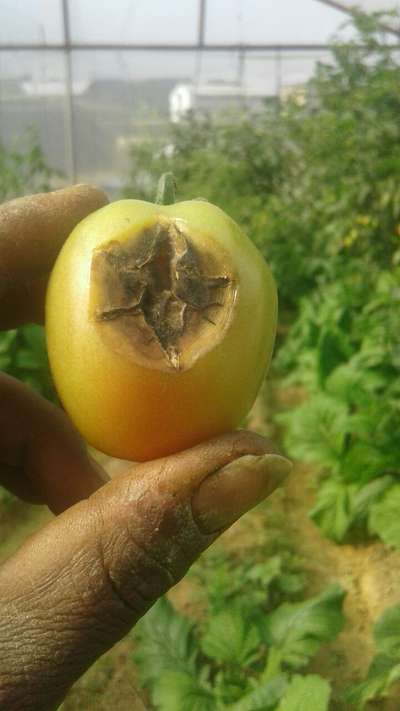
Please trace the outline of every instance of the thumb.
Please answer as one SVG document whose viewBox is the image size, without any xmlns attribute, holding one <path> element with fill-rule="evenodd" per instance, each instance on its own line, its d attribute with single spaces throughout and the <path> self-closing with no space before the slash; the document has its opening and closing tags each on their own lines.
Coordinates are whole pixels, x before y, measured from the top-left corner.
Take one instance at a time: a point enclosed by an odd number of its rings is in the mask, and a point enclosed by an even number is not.
<svg viewBox="0 0 400 711">
<path fill-rule="evenodd" d="M 124 635 L 158 598 L 180 579 L 198 556 L 216 537 L 242 514 L 270 493 L 290 470 L 290 463 L 275 453 L 264 439 L 248 432 L 237 432 L 215 439 L 174 456 L 138 465 L 129 472 L 105 485 L 88 499 L 70 508 L 33 537 L 3 566 L 0 576 L 0 625 L 2 644 L 2 667 L 0 677 L 0 708 L 45 710 L 56 708 L 73 682 L 102 654 Z"/>
</svg>

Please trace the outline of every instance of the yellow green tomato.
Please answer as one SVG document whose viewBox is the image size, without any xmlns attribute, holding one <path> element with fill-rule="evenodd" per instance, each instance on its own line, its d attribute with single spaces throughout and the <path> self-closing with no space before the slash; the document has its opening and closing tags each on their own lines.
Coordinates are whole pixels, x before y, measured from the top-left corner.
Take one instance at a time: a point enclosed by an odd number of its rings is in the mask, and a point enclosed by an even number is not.
<svg viewBox="0 0 400 711">
<path fill-rule="evenodd" d="M 276 288 L 269 267 L 253 244 L 227 215 L 217 207 L 203 200 L 195 200 L 166 205 L 128 199 L 105 206 L 84 219 L 73 231 L 60 252 L 49 282 L 46 307 L 46 330 L 50 364 L 56 387 L 65 410 L 88 443 L 111 456 L 138 461 L 148 460 L 175 452 L 237 427 L 251 408 L 270 362 L 276 330 L 277 310 Z"/>
</svg>

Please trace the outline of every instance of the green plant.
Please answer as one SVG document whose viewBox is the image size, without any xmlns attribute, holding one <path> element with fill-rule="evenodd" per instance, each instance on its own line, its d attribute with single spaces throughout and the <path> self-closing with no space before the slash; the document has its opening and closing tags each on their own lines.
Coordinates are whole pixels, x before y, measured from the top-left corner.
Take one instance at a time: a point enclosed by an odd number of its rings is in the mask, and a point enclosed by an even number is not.
<svg viewBox="0 0 400 711">
<path fill-rule="evenodd" d="M 364 261 L 364 272 L 376 265 L 385 269 L 399 248 L 400 190 L 397 178 L 400 168 L 400 125 L 398 119 L 400 104 L 399 57 L 382 38 L 379 15 L 370 17 L 355 12 L 353 21 L 356 38 L 351 42 L 338 40 L 332 47 L 332 60 L 319 65 L 311 82 L 304 87 L 305 101 L 302 106 L 293 99 L 265 107 L 259 114 L 247 116 L 240 113 L 214 117 L 197 113 L 181 123 L 171 127 L 169 139 L 135 146 L 131 153 L 131 169 L 125 193 L 150 199 L 158 175 L 166 170 L 173 170 L 181 187 L 183 200 L 197 194 L 221 206 L 240 224 L 262 250 L 273 268 L 280 288 L 281 303 L 285 309 L 296 311 L 299 300 L 310 293 L 324 276 L 335 279 L 338 274 L 338 258 L 359 257 Z"/>
<path fill-rule="evenodd" d="M 0 333 L 0 370 L 20 380 L 48 399 L 56 401 L 56 397 L 51 379 L 48 362 L 43 327 L 36 325 L 28 325 L 19 328 Z M 14 500 L 14 496 L 0 486 L 0 502 L 3 508 L 7 506 Z"/>
<path fill-rule="evenodd" d="M 256 550 L 251 554 L 247 555 L 245 560 L 238 560 L 233 556 L 223 552 L 211 550 L 202 560 L 202 564 L 194 567 L 189 574 L 199 585 L 200 602 L 206 605 L 208 612 L 213 615 L 230 605 L 239 595 L 249 610 L 268 610 L 279 604 L 283 597 L 296 599 L 303 591 L 305 583 L 302 561 L 281 540 L 276 547 L 269 546 L 261 551 Z"/>
<path fill-rule="evenodd" d="M 376 623 L 374 629 L 374 639 L 377 652 L 369 668 L 366 679 L 360 683 L 349 688 L 345 694 L 345 699 L 357 709 L 364 709 L 369 700 L 385 697 L 393 684 L 400 680 L 400 605 L 396 605 L 387 609 Z"/>
<path fill-rule="evenodd" d="M 385 271 L 373 270 L 367 275 L 357 269 L 358 260 L 353 260 L 352 269 L 348 268 L 339 282 L 322 286 L 301 306 L 299 318 L 280 354 L 278 365 L 289 373 L 287 381 L 305 384 L 310 395 L 303 406 L 277 417 L 286 428 L 286 445 L 293 456 L 317 464 L 322 470 L 322 478 L 318 485 L 317 502 L 310 515 L 327 535 L 339 542 L 352 529 L 362 529 L 379 535 L 387 543 L 400 546 L 400 534 L 394 535 L 392 524 L 390 534 L 384 532 L 391 524 L 388 514 L 396 489 L 396 476 L 399 470 L 397 441 L 400 422 L 399 356 L 400 350 L 400 270 Z"/>
<path fill-rule="evenodd" d="M 0 143 L 0 202 L 27 194 L 38 192 L 44 192 L 49 190 L 51 177 L 56 173 L 47 164 L 35 130 L 31 129 L 17 139 L 14 146 L 7 148 Z"/>
<path fill-rule="evenodd" d="M 4 510 L 8 508 L 12 503 L 15 499 L 15 497 L 6 489 L 1 486 L 0 487 L 0 508 Z"/>
<path fill-rule="evenodd" d="M 48 363 L 44 333 L 44 329 L 37 325 L 28 325 L 16 329 L 0 333 L 0 370 L 22 381 L 49 399 L 55 400 L 56 396 L 52 384 Z"/>
<path fill-rule="evenodd" d="M 339 542 L 352 533 L 374 534 L 396 546 L 400 538 L 393 525 L 385 534 L 385 508 L 390 506 L 398 473 L 397 438 L 399 429 L 400 307 L 400 190 L 398 176 L 400 172 L 400 108 L 399 55 L 391 48 L 381 30 L 382 15 L 353 14 L 354 41 L 335 41 L 331 60 L 320 64 L 304 91 L 304 104 L 291 100 L 268 106 L 256 116 L 230 115 L 218 118 L 198 114 L 171 128 L 169 145 L 143 144 L 131 152 L 132 168 L 127 192 L 140 190 L 146 198 L 160 170 L 173 169 L 183 190 L 182 198 L 199 194 L 228 210 L 266 255 L 278 281 L 281 309 L 280 320 L 290 324 L 289 337 L 280 340 L 275 372 L 288 383 L 301 384 L 309 395 L 303 406 L 285 414 L 280 420 L 286 429 L 286 445 L 291 455 L 316 464 L 320 472 L 317 500 L 311 516 L 326 534 Z"/>
<path fill-rule="evenodd" d="M 337 585 L 318 596 L 301 602 L 281 602 L 287 595 L 299 593 L 303 582 L 295 562 L 287 552 L 281 558 L 278 553 L 268 560 L 257 564 L 254 560 L 248 565 L 235 564 L 229 556 L 212 556 L 207 565 L 199 563 L 195 574 L 200 578 L 208 605 L 205 619 L 195 622 L 178 613 L 166 598 L 159 601 L 138 625 L 135 634 L 140 642 L 134 659 L 139 668 L 141 683 L 148 689 L 154 707 L 162 711 L 208 711 L 291 711 L 327 711 L 331 692 L 329 683 L 318 675 L 302 673 L 323 643 L 334 639 L 344 624 L 341 609 L 344 593 Z"/>
</svg>

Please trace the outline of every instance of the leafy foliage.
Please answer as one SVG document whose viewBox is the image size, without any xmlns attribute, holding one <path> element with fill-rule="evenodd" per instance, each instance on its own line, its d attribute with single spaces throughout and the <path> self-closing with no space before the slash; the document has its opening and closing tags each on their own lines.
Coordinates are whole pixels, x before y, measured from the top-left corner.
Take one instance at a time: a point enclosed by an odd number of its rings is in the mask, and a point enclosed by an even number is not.
<svg viewBox="0 0 400 711">
<path fill-rule="evenodd" d="M 400 680 L 400 604 L 386 610 L 374 626 L 374 639 L 377 652 L 369 668 L 366 680 L 348 689 L 345 695 L 346 700 L 352 704 L 358 709 L 363 709 L 369 700 L 384 697 L 389 690 L 393 683 Z"/>
<path fill-rule="evenodd" d="M 319 64 L 313 78 L 304 89 L 304 102 L 289 100 L 266 104 L 264 110 L 252 116 L 228 114 L 215 118 L 197 114 L 172 127 L 168 145 L 142 144 L 131 153 L 131 171 L 126 193 L 151 198 L 159 172 L 173 169 L 183 199 L 200 195 L 219 205 L 239 222 L 271 263 L 280 290 L 281 320 L 290 324 L 289 335 L 280 345 L 275 369 L 288 382 L 303 385 L 309 396 L 305 404 L 279 418 L 286 431 L 286 445 L 291 455 L 319 466 L 322 476 L 312 517 L 326 534 L 338 542 L 355 532 L 373 533 L 388 541 L 383 515 L 377 523 L 379 502 L 383 495 L 388 503 L 399 469 L 397 438 L 400 427 L 400 188 L 398 178 L 400 170 L 400 71 L 399 56 L 389 45 L 380 28 L 381 15 L 353 14 L 354 40 L 334 43 L 331 61 Z"/>
<path fill-rule="evenodd" d="M 397 178 L 400 168 L 400 125 L 398 120 L 400 93 L 398 57 L 382 39 L 376 19 L 355 14 L 355 42 L 337 42 L 332 49 L 332 61 L 320 64 L 313 79 L 305 89 L 305 101 L 301 104 L 294 99 L 279 103 L 267 103 L 263 112 L 248 116 L 228 114 L 215 118 L 197 113 L 171 128 L 169 140 L 135 146 L 131 154 L 131 170 L 125 194 L 152 199 L 158 176 L 167 170 L 175 172 L 181 198 L 186 199 L 199 195 L 221 206 L 243 227 L 271 262 L 280 289 L 281 303 L 284 308 L 296 309 L 302 296 L 308 295 L 324 278 L 335 279 L 340 261 L 351 256 L 363 261 L 362 275 L 375 265 L 385 268 L 399 248 L 400 190 Z"/>
<path fill-rule="evenodd" d="M 333 586 L 320 596 L 304 602 L 296 603 L 284 603 L 267 617 L 265 627 L 265 639 L 271 650 L 275 650 L 275 658 L 278 653 L 285 665 L 292 669 L 299 669 L 305 666 L 314 655 L 322 643 L 336 637 L 343 625 L 341 610 L 344 594 L 343 590 L 337 586 Z"/>
<path fill-rule="evenodd" d="M 312 518 L 328 536 L 339 542 L 355 530 L 377 534 L 390 545 L 400 546 L 395 514 L 398 462 L 400 334 L 399 205 L 397 173 L 399 165 L 398 145 L 388 152 L 393 125 L 392 107 L 399 105 L 399 62 L 379 35 L 377 18 L 356 14 L 356 23 L 363 43 L 357 48 L 352 44 L 335 46 L 335 65 L 321 66 L 311 84 L 314 92 L 314 122 L 298 128 L 300 133 L 313 128 L 319 132 L 320 144 L 310 136 L 311 164 L 319 169 L 319 187 L 315 182 L 312 169 L 306 171 L 312 199 L 317 200 L 324 224 L 318 232 L 326 237 L 327 265 L 320 272 L 312 288 L 300 302 L 297 319 L 279 354 L 277 365 L 288 383 L 300 383 L 308 389 L 309 398 L 303 405 L 280 418 L 286 429 L 286 444 L 292 455 L 318 465 L 322 471 Z"/>
<path fill-rule="evenodd" d="M 35 325 L 29 325 L 12 330 L 0 333 L 0 370 L 24 382 L 41 394 L 50 399 L 56 399 L 52 385 L 49 370 L 44 331 L 42 327 Z"/>
<path fill-rule="evenodd" d="M 284 673 L 275 675 L 275 676 L 263 683 L 256 684 L 255 688 L 230 707 L 229 711 L 262 711 L 271 709 L 274 710 L 277 704 L 283 697 L 289 684 L 288 675 Z"/>
<path fill-rule="evenodd" d="M 295 675 L 292 679 L 278 707 L 277 711 L 327 711 L 328 709 L 331 690 L 328 682 L 317 675 L 308 675 L 303 677 Z"/>
<path fill-rule="evenodd" d="M 0 142 L 0 202 L 20 196 L 37 192 L 44 192 L 50 190 L 50 179 L 56 173 L 48 167 L 41 147 L 38 141 L 35 130 L 31 129 L 19 138 L 14 147 L 6 149 Z"/>
<path fill-rule="evenodd" d="M 210 619 L 201 642 L 201 647 L 204 654 L 219 663 L 236 664 L 248 666 L 257 658 L 257 654 L 261 641 L 259 630 L 255 624 L 247 619 L 240 604 L 232 604 Z"/>
<path fill-rule="evenodd" d="M 303 592 L 305 581 L 301 560 L 295 555 L 283 540 L 276 540 L 274 546 L 263 547 L 262 552 L 255 550 L 253 555 L 248 554 L 245 560 L 236 561 L 232 556 L 211 550 L 200 566 L 194 567 L 191 574 L 200 584 L 203 597 L 208 609 L 213 616 L 233 606 L 236 599 L 240 595 L 241 603 L 252 616 L 256 615 L 256 610 L 272 607 L 280 601 L 283 595 L 291 599 Z"/>
<path fill-rule="evenodd" d="M 301 309 L 299 319 L 280 354 L 279 365 L 289 374 L 287 380 L 304 384 L 308 387 L 309 398 L 302 406 L 281 416 L 280 420 L 286 427 L 286 444 L 292 455 L 317 464 L 331 475 L 319 485 L 316 505 L 310 515 L 328 536 L 340 542 L 355 527 L 379 534 L 383 540 L 396 544 L 393 533 L 386 535 L 385 528 L 389 526 L 389 515 L 379 515 L 381 508 L 378 500 L 385 494 L 386 508 L 392 499 L 392 492 L 399 469 L 398 453 L 398 435 L 400 423 L 399 377 L 400 327 L 400 272 L 398 268 L 391 271 L 374 271 L 364 278 L 362 300 L 357 282 L 341 280 L 340 285 L 328 285 L 324 292 L 325 302 L 322 298 L 322 291 L 317 290 Z M 325 352 L 327 333 L 331 346 Z M 296 351 L 302 354 L 296 363 Z M 334 348 L 332 342 L 340 343 L 340 347 Z M 368 526 L 368 516 L 374 517 Z M 346 273 L 352 274 L 349 265 Z M 314 370 L 308 369 L 311 362 Z"/>
<path fill-rule="evenodd" d="M 322 644 L 335 638 L 344 623 L 341 611 L 344 592 L 335 585 L 316 598 L 294 603 L 273 601 L 267 590 L 277 578 L 293 575 L 290 564 L 288 568 L 282 559 L 278 566 L 276 553 L 271 570 L 275 571 L 265 584 L 259 568 L 253 579 L 253 586 L 260 595 L 249 603 L 245 594 L 250 570 L 244 572 L 241 565 L 237 572 L 237 581 L 242 578 L 242 585 L 235 585 L 235 593 L 227 595 L 231 579 L 226 575 L 228 556 L 223 556 L 217 564 L 215 556 L 210 566 L 202 570 L 201 579 L 209 578 L 208 590 L 211 595 L 206 619 L 195 623 L 177 612 L 166 599 L 159 601 L 140 623 L 136 632 L 140 642 L 135 659 L 139 667 L 142 684 L 148 688 L 153 705 L 161 711 L 200 709 L 218 711 L 288 711 L 292 708 L 320 711 L 327 711 L 330 694 L 330 684 L 317 675 L 300 676 L 294 672 L 307 666 Z M 220 580 L 217 594 L 212 581 L 215 576 Z M 196 567 L 205 568 L 201 561 Z"/>
<path fill-rule="evenodd" d="M 400 548 L 400 523 L 399 519 L 400 493 L 400 485 L 396 483 L 386 491 L 383 497 L 373 505 L 370 512 L 368 524 L 370 532 L 376 534 L 389 546 L 396 548 Z"/>
</svg>

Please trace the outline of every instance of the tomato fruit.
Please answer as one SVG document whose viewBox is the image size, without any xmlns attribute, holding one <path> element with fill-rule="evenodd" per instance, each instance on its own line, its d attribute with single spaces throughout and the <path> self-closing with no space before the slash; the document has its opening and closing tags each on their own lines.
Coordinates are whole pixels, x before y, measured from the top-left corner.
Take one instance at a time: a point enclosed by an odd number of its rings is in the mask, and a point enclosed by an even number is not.
<svg viewBox="0 0 400 711">
<path fill-rule="evenodd" d="M 128 199 L 115 202 L 94 212 L 77 225 L 61 250 L 50 278 L 46 302 L 46 332 L 50 364 L 56 388 L 67 413 L 88 443 L 109 455 L 125 459 L 143 461 L 172 453 L 237 427 L 252 406 L 270 361 L 276 331 L 277 309 L 276 287 L 268 265 L 254 245 L 228 216 L 217 207 L 203 200 L 195 200 L 166 205 Z"/>
</svg>

